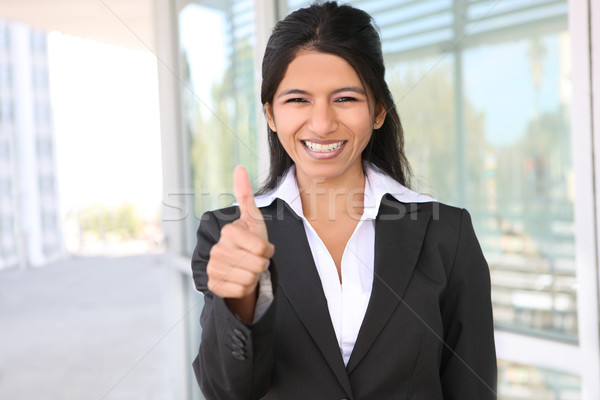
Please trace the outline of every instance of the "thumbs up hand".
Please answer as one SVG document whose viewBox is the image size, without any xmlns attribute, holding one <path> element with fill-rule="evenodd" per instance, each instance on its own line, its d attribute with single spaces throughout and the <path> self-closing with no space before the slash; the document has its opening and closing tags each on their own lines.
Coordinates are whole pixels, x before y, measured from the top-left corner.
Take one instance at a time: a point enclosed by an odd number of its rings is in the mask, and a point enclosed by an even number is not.
<svg viewBox="0 0 600 400">
<path fill-rule="evenodd" d="M 274 253 L 274 246 L 268 240 L 267 231 L 262 214 L 255 203 L 251 185 L 245 167 L 239 166 L 234 171 L 234 194 L 240 208 L 240 218 L 233 222 L 223 226 L 219 241 L 211 249 L 207 266 L 208 288 L 215 294 L 226 299 L 229 306 L 243 320 L 251 319 L 256 301 L 257 286 L 259 277 L 269 264 L 269 260 Z"/>
<path fill-rule="evenodd" d="M 266 226 L 262 214 L 256 205 L 250 181 L 247 172 L 244 167 L 238 166 L 234 171 L 234 183 L 233 188 L 235 197 L 240 207 L 240 219 L 245 222 L 249 230 L 258 236 L 263 238 L 268 241 Z"/>
</svg>

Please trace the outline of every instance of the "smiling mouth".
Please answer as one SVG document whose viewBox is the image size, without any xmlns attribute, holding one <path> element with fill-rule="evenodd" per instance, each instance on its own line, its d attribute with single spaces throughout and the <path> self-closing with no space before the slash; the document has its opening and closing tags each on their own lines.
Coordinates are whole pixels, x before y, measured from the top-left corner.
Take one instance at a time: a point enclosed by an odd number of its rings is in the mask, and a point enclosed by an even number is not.
<svg viewBox="0 0 600 400">
<path fill-rule="evenodd" d="M 306 147 L 312 151 L 324 153 L 332 152 L 340 148 L 344 145 L 345 141 L 342 141 L 325 145 L 325 144 L 314 143 L 309 141 L 303 140 L 302 142 Z"/>
</svg>

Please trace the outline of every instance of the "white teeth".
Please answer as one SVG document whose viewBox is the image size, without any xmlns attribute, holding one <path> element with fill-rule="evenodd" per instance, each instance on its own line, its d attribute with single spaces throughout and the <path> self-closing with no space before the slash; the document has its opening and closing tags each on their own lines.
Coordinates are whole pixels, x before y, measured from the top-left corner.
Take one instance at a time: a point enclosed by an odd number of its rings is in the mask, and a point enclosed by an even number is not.
<svg viewBox="0 0 600 400">
<path fill-rule="evenodd" d="M 339 142 L 326 145 L 315 143 L 314 143 L 307 141 L 303 141 L 304 144 L 311 150 L 319 152 L 330 152 L 335 151 L 335 150 L 340 148 L 344 144 L 344 140 Z"/>
</svg>

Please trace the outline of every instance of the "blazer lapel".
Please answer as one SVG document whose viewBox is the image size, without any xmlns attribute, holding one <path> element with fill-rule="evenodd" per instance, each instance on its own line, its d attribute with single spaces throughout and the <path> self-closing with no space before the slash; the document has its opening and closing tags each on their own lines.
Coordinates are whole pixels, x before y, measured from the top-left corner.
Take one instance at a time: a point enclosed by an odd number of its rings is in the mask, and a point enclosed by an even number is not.
<svg viewBox="0 0 600 400">
<path fill-rule="evenodd" d="M 347 367 L 348 375 L 358 365 L 390 318 L 401 300 L 412 276 L 422 245 L 431 215 L 431 209 L 418 203 L 404 204 L 386 196 L 383 200 L 375 224 L 375 245 L 374 278 L 371 296 L 356 342 Z"/>
<path fill-rule="evenodd" d="M 270 241 L 275 245 L 275 252 L 272 261 L 276 271 L 279 288 L 288 299 L 306 329 L 313 339 L 342 386 L 348 394 L 352 393 L 350 383 L 341 354 L 329 313 L 326 299 L 307 239 L 302 220 L 293 213 L 284 202 L 277 199 L 274 203 L 275 207 L 269 207 L 269 211 L 264 212 Z"/>
</svg>

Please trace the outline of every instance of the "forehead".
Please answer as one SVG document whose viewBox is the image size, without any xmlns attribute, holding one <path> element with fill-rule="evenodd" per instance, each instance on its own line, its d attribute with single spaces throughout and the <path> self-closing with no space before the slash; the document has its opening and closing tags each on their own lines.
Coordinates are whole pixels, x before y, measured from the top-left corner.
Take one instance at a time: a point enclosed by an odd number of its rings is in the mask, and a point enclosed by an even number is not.
<svg viewBox="0 0 600 400">
<path fill-rule="evenodd" d="M 312 87 L 315 88 L 327 89 L 349 86 L 355 86 L 364 89 L 361 81 L 353 67 L 344 59 L 336 55 L 309 50 L 301 50 L 296 56 L 289 65 L 283 78 L 278 87 L 278 92 L 284 90 L 298 87 L 303 89 Z"/>
</svg>

